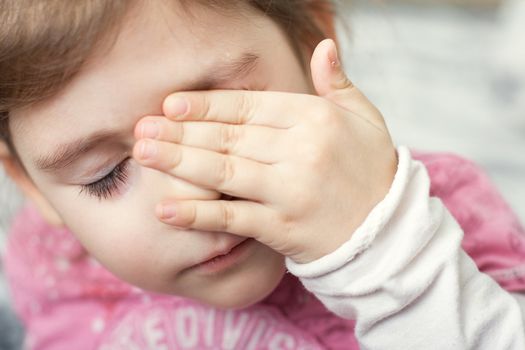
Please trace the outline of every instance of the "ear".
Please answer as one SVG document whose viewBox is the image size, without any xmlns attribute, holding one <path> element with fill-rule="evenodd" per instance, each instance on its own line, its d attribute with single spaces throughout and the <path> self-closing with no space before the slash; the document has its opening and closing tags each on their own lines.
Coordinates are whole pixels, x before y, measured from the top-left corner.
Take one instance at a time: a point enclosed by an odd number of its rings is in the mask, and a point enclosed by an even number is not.
<svg viewBox="0 0 525 350">
<path fill-rule="evenodd" d="M 5 142 L 0 141 L 0 161 L 6 173 L 15 183 L 25 197 L 27 199 L 34 203 L 42 216 L 50 225 L 57 227 L 63 227 L 64 225 L 63 221 L 53 207 L 49 203 L 42 193 L 38 189 L 28 175 L 19 162 L 11 153 Z"/>
</svg>

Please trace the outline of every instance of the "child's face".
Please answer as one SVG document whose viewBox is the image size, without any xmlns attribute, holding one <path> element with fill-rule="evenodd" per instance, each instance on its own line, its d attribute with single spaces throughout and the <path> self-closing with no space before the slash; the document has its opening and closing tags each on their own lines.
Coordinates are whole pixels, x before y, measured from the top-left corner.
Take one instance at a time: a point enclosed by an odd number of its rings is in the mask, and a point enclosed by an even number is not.
<svg viewBox="0 0 525 350">
<path fill-rule="evenodd" d="M 25 167 L 36 185 L 91 254 L 117 276 L 144 289 L 190 297 L 221 307 L 241 307 L 255 302 L 266 296 L 278 283 L 284 272 L 284 258 L 255 240 L 246 258 L 229 269 L 207 274 L 193 267 L 218 250 L 238 244 L 244 238 L 225 233 L 182 230 L 161 223 L 154 215 L 155 205 L 166 198 L 195 199 L 219 199 L 219 193 L 197 187 L 160 172 L 142 167 L 129 158 L 134 144 L 133 129 L 137 121 L 145 115 L 161 115 L 161 103 L 167 95 L 178 90 L 197 89 L 258 89 L 311 93 L 311 85 L 284 36 L 269 18 L 256 14 L 229 18 L 210 9 L 194 8 L 194 19 L 182 10 L 169 8 L 161 2 L 145 2 L 123 25 L 118 41 L 107 54 L 95 56 L 64 91 L 50 100 L 24 109 L 12 111 L 11 129 L 15 146 Z M 66 150 L 62 145 L 85 140 L 92 134 L 99 131 L 111 132 L 110 138 L 100 137 L 58 169 L 41 170 L 36 160 Z M 100 199 L 85 190 L 79 194 L 82 185 L 96 182 L 124 161 L 128 179 L 119 185 L 110 197 Z M 244 65 L 235 64 L 244 57 Z"/>
</svg>

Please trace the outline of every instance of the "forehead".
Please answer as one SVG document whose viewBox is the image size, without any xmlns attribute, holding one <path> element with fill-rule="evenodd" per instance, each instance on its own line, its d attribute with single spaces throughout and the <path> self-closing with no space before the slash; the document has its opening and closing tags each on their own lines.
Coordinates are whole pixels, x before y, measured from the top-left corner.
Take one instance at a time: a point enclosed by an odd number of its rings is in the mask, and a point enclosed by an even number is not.
<svg viewBox="0 0 525 350">
<path fill-rule="evenodd" d="M 227 61 L 241 52 L 265 44 L 264 25 L 271 21 L 263 16 L 239 16 L 235 18 L 205 7 L 193 7 L 190 16 L 187 11 L 165 1 L 147 1 L 132 9 L 120 29 L 118 38 L 110 50 L 95 52 L 79 74 L 57 95 L 41 103 L 12 112 L 11 128 L 14 143 L 24 163 L 28 161 L 27 155 L 38 149 L 39 153 L 51 151 L 60 139 L 70 139 L 94 129 L 118 129 L 125 120 L 130 131 L 133 127 L 133 121 L 147 114 L 160 114 L 162 98 L 188 84 L 206 67 L 217 61 Z"/>
</svg>

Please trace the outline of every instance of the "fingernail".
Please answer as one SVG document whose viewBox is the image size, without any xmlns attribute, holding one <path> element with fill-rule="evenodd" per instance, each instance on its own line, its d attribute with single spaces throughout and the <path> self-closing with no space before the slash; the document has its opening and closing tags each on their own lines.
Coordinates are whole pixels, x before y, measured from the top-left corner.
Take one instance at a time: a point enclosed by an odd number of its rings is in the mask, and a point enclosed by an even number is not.
<svg viewBox="0 0 525 350">
<path fill-rule="evenodd" d="M 328 53 L 328 58 L 332 67 L 335 68 L 340 66 L 340 62 L 338 53 L 337 48 L 334 41 L 333 46 L 333 47 Z"/>
<path fill-rule="evenodd" d="M 171 116 L 180 117 L 178 116 L 183 116 L 187 113 L 188 109 L 188 103 L 185 98 L 181 97 L 171 97 L 173 98 L 168 98 L 166 102 L 166 112 Z"/>
<path fill-rule="evenodd" d="M 162 219 L 167 219 L 175 217 L 176 213 L 174 206 L 168 205 L 158 205 L 156 209 L 156 214 Z"/>
<path fill-rule="evenodd" d="M 159 134 L 159 127 L 157 123 L 155 122 L 143 122 L 141 126 L 141 136 L 144 138 L 156 138 Z"/>
<path fill-rule="evenodd" d="M 157 149 L 156 145 L 152 142 L 148 141 L 142 141 L 142 143 L 140 147 L 140 154 L 143 159 L 151 158 L 152 157 L 156 154 L 157 150 Z"/>
</svg>

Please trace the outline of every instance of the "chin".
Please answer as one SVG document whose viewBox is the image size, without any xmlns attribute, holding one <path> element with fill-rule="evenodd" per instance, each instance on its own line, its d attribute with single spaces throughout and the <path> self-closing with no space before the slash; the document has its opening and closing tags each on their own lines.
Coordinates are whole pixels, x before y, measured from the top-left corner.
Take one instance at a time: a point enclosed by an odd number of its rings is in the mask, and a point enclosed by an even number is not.
<svg viewBox="0 0 525 350">
<path fill-rule="evenodd" d="M 271 280 L 267 279 L 263 283 L 253 284 L 245 284 L 241 287 L 235 289 L 218 292 L 210 297 L 208 301 L 204 301 L 208 304 L 221 309 L 243 309 L 255 304 L 262 300 L 272 293 L 279 284 L 285 272 L 284 268 L 282 271 L 273 275 Z"/>
</svg>

